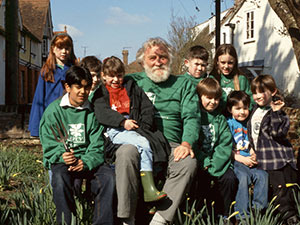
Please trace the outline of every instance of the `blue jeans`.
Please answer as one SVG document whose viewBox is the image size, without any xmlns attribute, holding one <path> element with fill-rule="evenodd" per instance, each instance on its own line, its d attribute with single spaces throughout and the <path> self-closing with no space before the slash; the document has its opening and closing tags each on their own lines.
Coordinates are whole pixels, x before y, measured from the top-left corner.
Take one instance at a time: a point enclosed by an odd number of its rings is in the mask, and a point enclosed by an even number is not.
<svg viewBox="0 0 300 225">
<path fill-rule="evenodd" d="M 251 168 L 239 162 L 235 161 L 234 164 L 234 171 L 239 181 L 238 189 L 237 193 L 236 198 L 235 210 L 240 212 L 241 217 L 244 218 L 245 214 L 249 215 L 249 207 L 260 209 L 266 208 L 268 203 L 268 174 L 266 171 L 255 168 Z M 252 205 L 249 202 L 249 188 L 250 184 L 254 184 Z M 239 215 L 236 216 L 239 218 Z"/>
<path fill-rule="evenodd" d="M 56 211 L 57 223 L 60 224 L 62 223 L 62 213 L 64 213 L 64 219 L 67 224 L 71 224 L 72 213 L 76 216 L 76 206 L 74 196 L 74 188 L 73 190 L 74 179 L 78 178 L 81 179 L 91 179 L 91 191 L 94 197 L 94 203 L 93 224 L 102 225 L 113 225 L 113 199 L 115 188 L 115 176 L 112 170 L 106 165 L 102 165 L 90 171 L 70 172 L 66 164 L 61 163 L 59 164 L 55 164 L 51 166 L 52 176 L 53 200 L 56 206 Z"/>
<path fill-rule="evenodd" d="M 109 128 L 108 130 L 107 128 L 107 133 L 111 141 L 115 144 L 129 144 L 133 145 L 137 148 L 140 155 L 141 160 L 140 161 L 140 171 L 152 171 L 153 169 L 153 157 L 152 150 L 150 146 L 149 141 L 144 137 L 135 131 L 131 130 L 129 131 L 123 128 Z"/>
</svg>

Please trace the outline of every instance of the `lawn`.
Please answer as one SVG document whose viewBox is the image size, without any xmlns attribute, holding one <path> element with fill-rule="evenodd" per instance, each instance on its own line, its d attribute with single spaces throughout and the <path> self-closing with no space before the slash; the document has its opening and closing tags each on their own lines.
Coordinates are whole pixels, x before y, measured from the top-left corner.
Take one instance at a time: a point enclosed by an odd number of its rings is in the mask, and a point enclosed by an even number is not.
<svg viewBox="0 0 300 225">
<path fill-rule="evenodd" d="M 51 190 L 48 179 L 48 173 L 44 168 L 42 164 L 42 151 L 39 145 L 33 146 L 14 144 L 8 145 L 1 143 L 0 146 L 0 224 L 19 225 L 43 225 L 48 225 L 55 224 L 55 207 L 52 201 L 52 197 Z M 206 224 L 218 225 L 225 224 L 230 224 L 225 221 L 214 216 L 208 208 L 213 208 L 214 202 L 209 207 L 197 208 L 195 202 L 187 196 L 181 208 L 177 214 L 173 224 L 177 225 Z M 240 223 L 246 225 L 246 224 L 277 225 L 281 223 L 278 220 L 279 215 L 275 213 L 276 207 L 271 201 L 268 210 L 262 214 L 260 212 L 253 210 L 250 217 Z M 78 199 L 76 200 L 77 210 L 77 216 L 74 220 L 74 224 L 87 225 L 91 224 L 91 206 L 86 202 Z M 234 201 L 232 207 L 232 217 L 239 213 L 233 211 Z M 298 195 L 296 199 L 300 199 Z M 300 207 L 298 206 L 298 212 Z"/>
</svg>

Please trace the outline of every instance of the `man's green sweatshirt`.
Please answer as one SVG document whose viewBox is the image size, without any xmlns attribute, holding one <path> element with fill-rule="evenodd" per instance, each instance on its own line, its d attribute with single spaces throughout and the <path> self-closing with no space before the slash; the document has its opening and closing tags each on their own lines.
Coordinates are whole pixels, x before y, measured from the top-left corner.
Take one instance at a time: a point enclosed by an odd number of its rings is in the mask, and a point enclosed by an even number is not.
<svg viewBox="0 0 300 225">
<path fill-rule="evenodd" d="M 199 137 L 199 144 L 200 148 L 196 152 L 196 157 L 199 161 L 202 168 L 207 168 L 210 175 L 217 177 L 222 176 L 230 166 L 231 164 L 232 140 L 232 136 L 225 117 L 216 110 L 211 113 L 201 110 L 201 129 Z"/>
<path fill-rule="evenodd" d="M 142 89 L 144 90 L 148 97 L 152 102 L 156 110 L 155 115 L 155 121 L 158 128 L 164 135 L 170 143 L 171 142 L 180 143 L 184 141 L 188 142 L 192 147 L 197 141 L 200 128 L 200 118 L 198 97 L 195 91 L 195 88 L 192 83 L 183 76 L 177 76 L 171 75 L 166 81 L 159 83 L 155 83 L 147 77 L 145 71 L 140 73 L 126 75 L 126 79 L 133 78 Z"/>
<path fill-rule="evenodd" d="M 88 101 L 86 101 L 82 107 L 73 108 L 70 103 L 68 94 L 65 94 L 62 98 L 55 101 L 47 107 L 40 122 L 40 138 L 43 149 L 43 161 L 44 165 L 47 169 L 51 169 L 51 164 L 61 163 L 65 163 L 62 157 L 62 155 L 65 151 L 63 144 L 56 141 L 50 127 L 52 127 L 55 132 L 56 138 L 61 139 L 56 128 L 56 123 L 63 132 L 62 123 L 68 134 L 68 139 L 67 141 L 69 148 L 73 149 L 77 158 L 82 160 L 84 164 L 84 169 L 91 170 L 104 162 L 104 140 L 102 136 L 104 127 L 99 124 L 93 112 L 90 108 Z"/>
</svg>

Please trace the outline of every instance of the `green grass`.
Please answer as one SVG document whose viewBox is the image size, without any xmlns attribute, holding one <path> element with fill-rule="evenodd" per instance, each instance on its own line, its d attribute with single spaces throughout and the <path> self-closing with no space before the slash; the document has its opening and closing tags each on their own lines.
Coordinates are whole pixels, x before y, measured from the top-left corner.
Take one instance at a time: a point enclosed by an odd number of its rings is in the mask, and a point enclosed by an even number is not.
<svg viewBox="0 0 300 225">
<path fill-rule="evenodd" d="M 52 194 L 48 179 L 48 171 L 45 170 L 42 164 L 42 153 L 40 148 L 27 149 L 21 148 L 5 147 L 0 145 L 0 224 L 21 225 L 50 225 L 55 224 L 55 206 L 52 200 Z M 214 217 L 214 203 L 209 207 L 204 206 L 199 209 L 197 202 L 187 198 L 180 210 L 176 214 L 173 225 L 224 225 L 229 224 L 229 220 L 225 221 L 221 218 Z M 275 211 L 277 206 L 271 201 L 267 210 L 263 214 L 257 210 L 252 210 L 250 215 L 240 222 L 241 225 L 252 225 L 256 224 L 271 225 L 280 225 L 279 216 Z M 81 199 L 76 199 L 77 216 L 73 218 L 72 224 L 77 225 L 87 225 L 91 224 L 92 218 L 92 208 L 89 203 Z M 297 201 L 297 208 L 300 216 L 300 192 L 294 192 L 294 196 Z M 238 215 L 238 212 L 234 212 L 233 208 L 234 202 L 231 208 L 231 217 Z M 295 184 L 289 184 L 297 189 L 300 188 Z"/>
</svg>

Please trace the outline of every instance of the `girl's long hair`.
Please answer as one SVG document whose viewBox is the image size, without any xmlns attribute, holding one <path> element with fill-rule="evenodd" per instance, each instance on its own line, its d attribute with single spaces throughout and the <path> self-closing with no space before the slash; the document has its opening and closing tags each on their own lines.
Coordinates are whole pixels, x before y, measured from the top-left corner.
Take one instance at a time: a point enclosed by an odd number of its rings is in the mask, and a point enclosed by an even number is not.
<svg viewBox="0 0 300 225">
<path fill-rule="evenodd" d="M 44 80 L 48 82 L 54 82 L 54 71 L 56 67 L 56 59 L 55 55 L 53 51 L 55 46 L 56 47 L 61 48 L 67 47 L 71 48 L 70 55 L 67 63 L 74 65 L 76 64 L 76 57 L 74 53 L 73 42 L 72 38 L 67 34 L 66 33 L 63 33 L 56 35 L 51 42 L 50 51 L 47 59 L 41 70 L 41 75 Z"/>
<path fill-rule="evenodd" d="M 242 73 L 238 67 L 238 59 L 236 51 L 233 45 L 229 44 L 223 44 L 219 46 L 216 51 L 213 64 L 213 68 L 211 72 L 211 76 L 212 74 L 220 83 L 221 77 L 221 73 L 218 68 L 218 60 L 219 56 L 223 55 L 228 54 L 234 58 L 235 59 L 235 63 L 233 69 L 231 73 L 233 75 L 234 87 L 235 90 L 240 90 L 240 88 L 238 76 L 243 74 Z"/>
</svg>

